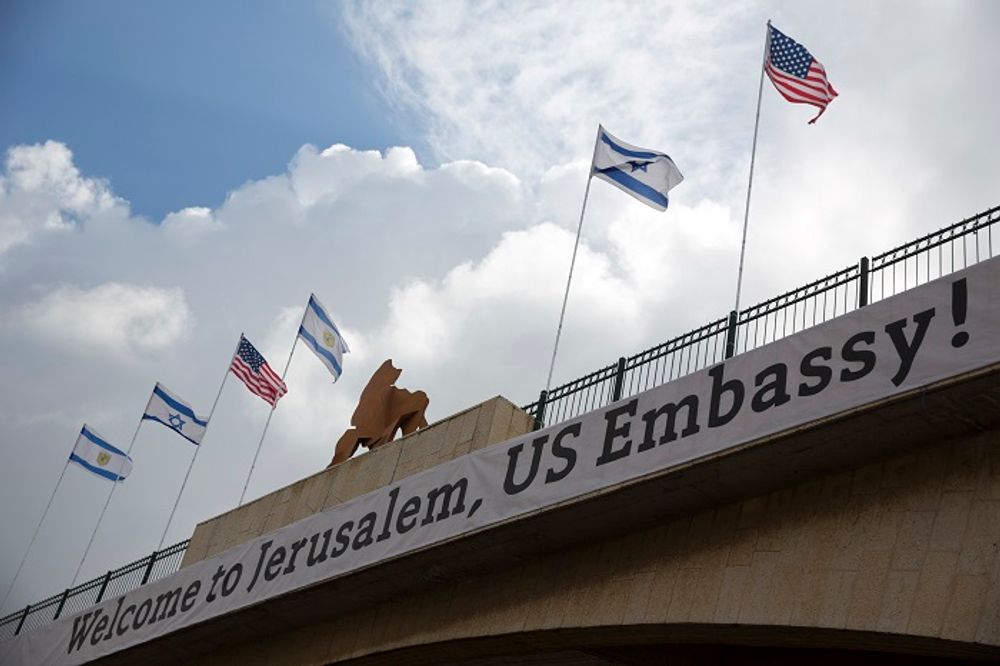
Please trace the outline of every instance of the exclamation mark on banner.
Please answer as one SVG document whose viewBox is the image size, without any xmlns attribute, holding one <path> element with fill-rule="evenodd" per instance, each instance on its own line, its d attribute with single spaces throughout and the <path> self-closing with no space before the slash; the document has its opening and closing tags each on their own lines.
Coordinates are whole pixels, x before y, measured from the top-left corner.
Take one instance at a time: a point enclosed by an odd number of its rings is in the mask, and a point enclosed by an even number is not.
<svg viewBox="0 0 1000 666">
<path fill-rule="evenodd" d="M 967 312 L 967 280 L 964 278 L 952 283 L 952 314 L 956 327 L 964 325 L 966 320 Z M 969 341 L 969 334 L 964 331 L 959 331 L 953 335 L 951 342 L 952 346 L 956 348 L 964 346 Z"/>
</svg>

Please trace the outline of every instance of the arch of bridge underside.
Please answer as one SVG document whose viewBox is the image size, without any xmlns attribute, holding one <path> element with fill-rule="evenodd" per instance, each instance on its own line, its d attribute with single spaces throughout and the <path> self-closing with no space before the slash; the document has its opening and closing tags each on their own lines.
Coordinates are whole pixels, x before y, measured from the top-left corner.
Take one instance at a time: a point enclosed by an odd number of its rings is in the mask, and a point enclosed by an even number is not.
<svg viewBox="0 0 1000 666">
<path fill-rule="evenodd" d="M 578 627 L 463 639 L 403 648 L 340 662 L 348 666 L 375 666 L 385 664 L 406 664 L 410 666 L 428 666 L 446 663 L 456 666 L 623 666 L 668 663 L 672 666 L 801 664 L 841 666 L 848 659 L 853 666 L 947 666 L 994 660 L 994 654 L 960 642 L 884 633 L 791 626 L 696 624 L 662 624 L 607 627 Z"/>
</svg>

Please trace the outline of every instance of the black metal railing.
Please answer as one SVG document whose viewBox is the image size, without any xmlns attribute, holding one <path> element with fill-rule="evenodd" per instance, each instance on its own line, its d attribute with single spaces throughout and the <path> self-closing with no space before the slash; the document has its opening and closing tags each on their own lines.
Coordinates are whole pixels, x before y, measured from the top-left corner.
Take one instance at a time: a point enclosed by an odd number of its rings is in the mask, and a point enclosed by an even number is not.
<svg viewBox="0 0 1000 666">
<path fill-rule="evenodd" d="M 101 576 L 67 589 L 55 595 L 0 618 L 0 641 L 53 621 L 64 615 L 72 614 L 96 604 L 107 598 L 117 597 L 140 586 L 164 577 L 178 570 L 190 540 L 185 540 L 107 573 Z"/>
<path fill-rule="evenodd" d="M 999 206 L 884 253 L 873 256 L 809 284 L 717 320 L 593 372 L 541 394 L 538 400 L 522 408 L 536 417 L 536 427 L 558 423 L 661 384 L 705 368 L 741 352 L 751 350 L 866 305 L 956 271 L 995 255 L 994 230 L 1000 219 Z M 126 592 L 178 570 L 189 541 L 184 541 L 0 618 L 0 641 Z"/>
<path fill-rule="evenodd" d="M 994 256 L 999 249 L 1000 237 L 1000 210 L 998 206 L 871 258 L 863 256 L 857 263 L 804 286 L 709 323 L 688 333 L 602 368 L 584 377 L 540 393 L 538 400 L 524 406 L 523 410 L 535 415 L 536 428 L 566 420 L 673 379 L 703 369 L 732 356 L 766 344 Z"/>
</svg>

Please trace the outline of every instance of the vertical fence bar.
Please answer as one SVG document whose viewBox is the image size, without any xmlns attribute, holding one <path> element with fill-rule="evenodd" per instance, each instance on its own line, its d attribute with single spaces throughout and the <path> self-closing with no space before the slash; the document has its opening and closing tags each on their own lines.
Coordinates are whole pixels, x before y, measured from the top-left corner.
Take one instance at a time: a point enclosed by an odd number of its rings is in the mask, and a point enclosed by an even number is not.
<svg viewBox="0 0 1000 666">
<path fill-rule="evenodd" d="M 859 264 L 858 308 L 868 305 L 869 299 L 869 284 L 870 262 L 868 257 L 861 257 Z"/>
<path fill-rule="evenodd" d="M 543 389 L 540 393 L 535 418 L 535 430 L 541 429 L 544 425 L 545 412 L 546 408 L 546 403 L 548 396 L 548 391 Z"/>
<path fill-rule="evenodd" d="M 623 384 L 626 362 L 626 357 L 619 357 L 615 375 L 612 402 L 615 402 L 621 399 L 622 395 Z"/>
<path fill-rule="evenodd" d="M 156 561 L 157 551 L 153 551 L 153 553 L 149 557 L 149 561 L 145 569 L 140 585 L 145 585 L 148 581 L 152 571 L 154 565 Z"/>
<path fill-rule="evenodd" d="M 22 613 L 21 617 L 15 630 L 14 635 L 19 635 L 22 629 L 26 619 L 29 613 L 31 608 L 31 604 L 28 604 Z"/>
<path fill-rule="evenodd" d="M 735 352 L 736 340 L 737 310 L 732 310 L 729 315 L 729 317 L 726 332 L 726 345 L 725 358 L 731 358 Z"/>
<path fill-rule="evenodd" d="M 95 604 L 100 603 L 102 600 L 110 581 L 111 575 L 110 569 L 104 576 L 95 601 Z"/>
<path fill-rule="evenodd" d="M 67 588 L 61 596 L 60 601 L 54 614 L 53 619 L 54 620 L 59 618 L 63 609 L 68 598 L 70 588 Z"/>
</svg>

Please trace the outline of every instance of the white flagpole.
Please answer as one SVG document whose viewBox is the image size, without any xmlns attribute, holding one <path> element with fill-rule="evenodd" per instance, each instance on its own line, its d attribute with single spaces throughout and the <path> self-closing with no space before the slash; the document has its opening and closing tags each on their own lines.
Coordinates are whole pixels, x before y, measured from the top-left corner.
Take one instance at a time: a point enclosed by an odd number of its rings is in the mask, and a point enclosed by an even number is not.
<svg viewBox="0 0 1000 666">
<path fill-rule="evenodd" d="M 70 587 L 75 585 L 84 563 L 98 531 L 115 490 L 121 481 L 115 480 L 110 491 L 83 555 L 72 580 Z M 129 456 L 137 437 L 143 423 L 144 419 L 140 418 L 125 455 Z M 122 458 L 119 463 L 117 477 L 121 478 L 121 472 L 126 458 Z"/>
<path fill-rule="evenodd" d="M 244 486 L 239 501 L 238 506 L 242 506 L 258 457 L 272 417 L 276 408 L 277 400 L 271 408 L 260 439 Z M 285 366 L 281 376 L 283 382 L 288 370 L 299 339 L 298 329 L 296 329 L 296 335 Z M 300 321 L 300 328 L 302 327 L 308 306 L 308 302 L 305 310 L 303 311 L 303 315 Z"/>
<path fill-rule="evenodd" d="M 764 74 L 764 70 L 770 42 L 770 20 L 768 20 L 764 49 L 761 68 L 752 149 L 743 228 L 735 303 L 734 310 L 739 314 L 739 308 L 744 262 L 752 184 L 756 151 Z"/>
<path fill-rule="evenodd" d="M 201 440 L 202 444 L 197 445 L 196 450 L 191 460 L 176 499 L 169 516 L 161 538 L 157 547 L 157 551 L 161 550 L 168 531 L 182 495 L 187 483 L 195 461 L 203 445 L 204 440 L 204 436 L 211 424 L 213 415 L 222 393 L 224 387 L 230 373 L 230 367 L 239 347 L 239 342 L 238 342 L 225 371 L 223 380 L 218 391 L 209 414 L 206 427 Z M 239 340 L 243 338 L 242 332 Z"/>
<path fill-rule="evenodd" d="M 58 478 L 57 482 L 39 521 L 23 557 L 7 590 L 0 605 L 0 612 L 3 609 L 13 589 L 21 571 L 32 548 L 42 525 L 47 515 L 62 481 L 70 461 L 68 457 Z"/>
<path fill-rule="evenodd" d="M 601 131 L 600 123 L 595 140 L 591 163 L 589 167 L 588 177 L 579 220 L 568 276 L 557 329 L 553 351 L 545 387 L 546 394 L 550 388 L 566 310 L 579 242 L 581 237 L 583 220 L 589 196 L 589 191 L 592 180 L 594 164 Z"/>
</svg>

